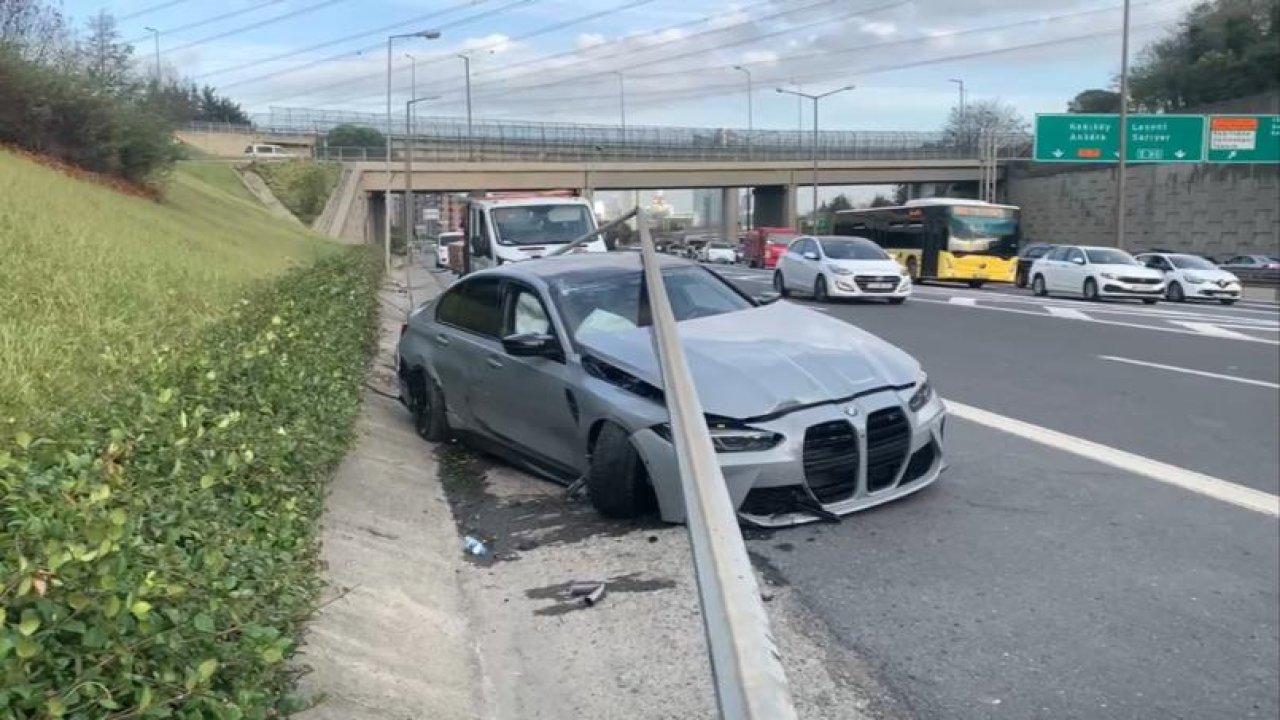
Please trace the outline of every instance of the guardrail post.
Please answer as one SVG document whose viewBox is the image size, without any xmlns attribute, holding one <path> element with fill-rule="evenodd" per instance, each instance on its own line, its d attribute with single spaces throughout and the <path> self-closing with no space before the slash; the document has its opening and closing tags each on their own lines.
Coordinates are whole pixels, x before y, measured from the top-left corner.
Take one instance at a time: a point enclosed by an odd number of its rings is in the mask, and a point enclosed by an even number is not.
<svg viewBox="0 0 1280 720">
<path fill-rule="evenodd" d="M 658 357 L 682 486 L 693 558 L 720 716 L 726 720 L 794 720 L 797 716 L 747 551 L 706 424 L 704 413 L 683 353 L 671 305 L 666 294 L 659 259 L 651 237 L 645 212 L 637 207 L 636 222 L 640 240 L 644 282 L 651 313 L 655 352 Z"/>
</svg>

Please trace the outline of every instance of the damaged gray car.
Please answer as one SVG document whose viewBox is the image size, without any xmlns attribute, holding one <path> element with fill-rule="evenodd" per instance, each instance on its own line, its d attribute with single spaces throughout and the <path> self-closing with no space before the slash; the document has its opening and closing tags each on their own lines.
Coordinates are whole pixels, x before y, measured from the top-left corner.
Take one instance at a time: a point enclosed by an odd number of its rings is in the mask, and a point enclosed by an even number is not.
<svg viewBox="0 0 1280 720">
<path fill-rule="evenodd" d="M 635 516 L 656 507 L 663 521 L 683 522 L 684 504 L 644 299 L 638 253 L 579 254 L 510 264 L 471 274 L 413 312 L 398 342 L 400 391 L 421 436 L 437 442 L 454 436 L 503 457 L 539 475 L 567 484 L 582 479 L 596 509 L 611 517 Z M 836 517 L 902 497 L 935 482 L 942 470 L 945 409 L 915 359 L 861 329 L 794 303 L 752 300 L 710 270 L 686 261 L 664 257 L 662 274 L 731 500 L 743 521 L 772 528 Z"/>
</svg>

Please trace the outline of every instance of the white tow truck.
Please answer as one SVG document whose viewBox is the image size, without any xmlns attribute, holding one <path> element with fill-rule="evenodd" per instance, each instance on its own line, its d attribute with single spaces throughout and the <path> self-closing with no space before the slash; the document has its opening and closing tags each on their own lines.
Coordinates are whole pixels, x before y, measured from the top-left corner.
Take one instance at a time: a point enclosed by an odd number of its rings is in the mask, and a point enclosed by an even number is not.
<svg viewBox="0 0 1280 720">
<path fill-rule="evenodd" d="M 461 274 L 505 263 L 543 257 L 554 250 L 598 229 L 592 206 L 586 199 L 567 193 L 535 195 L 491 193 L 470 200 L 465 217 L 464 231 L 466 239 L 459 267 L 453 268 Z M 604 252 L 608 249 L 600 236 L 575 248 L 572 252 Z"/>
</svg>

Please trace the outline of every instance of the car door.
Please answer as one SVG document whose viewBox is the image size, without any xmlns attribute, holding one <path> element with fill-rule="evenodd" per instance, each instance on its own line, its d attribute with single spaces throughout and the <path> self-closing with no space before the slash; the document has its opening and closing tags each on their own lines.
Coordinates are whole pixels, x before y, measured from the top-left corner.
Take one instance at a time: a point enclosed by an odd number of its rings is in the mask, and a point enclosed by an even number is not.
<svg viewBox="0 0 1280 720">
<path fill-rule="evenodd" d="M 451 422 L 455 422 L 454 415 L 467 428 L 484 430 L 475 411 L 487 402 L 490 390 L 482 381 L 488 377 L 484 372 L 486 358 L 501 352 L 500 336 L 502 321 L 502 279 L 498 277 L 480 277 L 461 280 L 445 292 L 437 306 L 436 319 L 427 339 L 432 346 L 433 365 L 451 415 Z"/>
<path fill-rule="evenodd" d="M 492 257 L 492 242 L 489 236 L 486 214 L 482 208 L 474 206 L 470 208 L 469 221 L 467 227 L 467 249 L 470 254 L 470 272 L 490 267 L 494 264 Z"/>
<path fill-rule="evenodd" d="M 1059 289 L 1059 275 L 1068 250 L 1064 247 L 1056 247 L 1048 252 L 1039 262 L 1035 264 L 1036 272 L 1043 276 L 1046 290 L 1051 291 Z"/>
<path fill-rule="evenodd" d="M 804 239 L 798 238 L 791 242 L 786 251 L 779 257 L 777 268 L 781 274 L 788 290 L 801 286 L 800 275 L 804 272 L 798 261 L 802 259 L 800 250 Z"/>
<path fill-rule="evenodd" d="M 799 289 L 806 292 L 812 292 L 816 279 L 820 260 L 814 259 L 820 256 L 816 241 L 811 238 L 802 238 L 799 252 L 796 259 L 796 264 L 801 270 L 797 273 L 796 284 Z"/>
<path fill-rule="evenodd" d="M 565 339 L 552 320 L 545 300 L 533 287 L 514 280 L 507 283 L 504 290 L 502 337 L 534 333 L 554 336 L 562 350 L 558 357 L 525 357 L 512 355 L 501 349 L 487 354 L 477 369 L 482 383 L 489 388 L 477 410 L 480 420 L 497 437 L 542 464 L 572 473 L 581 469 L 585 457 L 578 428 L 578 401 L 572 390 L 564 351 Z"/>
<path fill-rule="evenodd" d="M 1079 248 L 1071 248 L 1067 251 L 1065 261 L 1057 274 L 1061 284 L 1058 289 L 1062 291 L 1077 293 L 1082 293 L 1083 283 L 1088 274 L 1088 267 L 1087 258 L 1083 250 Z"/>
</svg>

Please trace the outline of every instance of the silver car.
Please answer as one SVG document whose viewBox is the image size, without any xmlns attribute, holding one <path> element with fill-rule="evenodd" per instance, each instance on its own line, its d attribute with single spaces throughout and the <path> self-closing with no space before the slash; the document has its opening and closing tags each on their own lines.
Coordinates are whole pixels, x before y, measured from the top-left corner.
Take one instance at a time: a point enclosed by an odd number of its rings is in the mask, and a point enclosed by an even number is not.
<svg viewBox="0 0 1280 720">
<path fill-rule="evenodd" d="M 596 509 L 611 517 L 633 516 L 655 505 L 664 521 L 683 522 L 684 506 L 659 372 L 641 293 L 640 257 L 635 253 L 606 253 L 533 260 L 473 273 L 412 313 L 398 347 L 401 392 L 423 437 L 438 441 L 454 435 L 499 454 L 540 475 L 567 483 L 582 478 Z M 763 302 L 749 298 L 709 270 L 690 262 L 664 257 L 663 274 L 686 353 L 732 501 L 744 521 L 771 528 L 847 514 L 907 495 L 934 482 L 943 468 L 942 444 L 945 409 L 916 361 L 901 350 L 849 324 L 789 302 Z"/>
</svg>

